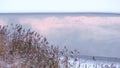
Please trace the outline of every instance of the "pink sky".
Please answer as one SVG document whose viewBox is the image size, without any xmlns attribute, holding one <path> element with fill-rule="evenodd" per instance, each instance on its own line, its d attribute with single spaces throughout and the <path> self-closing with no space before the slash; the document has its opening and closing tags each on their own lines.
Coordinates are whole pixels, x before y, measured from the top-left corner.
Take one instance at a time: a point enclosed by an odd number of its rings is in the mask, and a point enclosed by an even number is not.
<svg viewBox="0 0 120 68">
<path fill-rule="evenodd" d="M 66 32 L 65 33 L 69 32 L 68 33 L 72 30 L 79 30 L 77 31 L 82 32 L 81 34 L 83 39 L 91 38 L 100 40 L 103 39 L 107 39 L 112 38 L 109 36 L 115 36 L 115 37 L 119 36 L 120 32 L 114 29 L 117 25 L 120 25 L 120 17 L 103 17 L 97 16 L 93 17 L 79 16 L 66 16 L 62 18 L 58 17 L 54 17 L 53 15 L 53 17 L 37 18 L 20 18 L 19 20 L 21 24 L 25 24 L 27 25 L 29 24 L 32 28 L 33 30 L 37 30 L 42 31 L 40 32 L 44 35 L 56 35 L 54 34 L 59 33 L 63 31 L 64 32 L 64 30 L 68 31 Z M 61 30 L 62 30 L 62 31 L 58 31 Z"/>
</svg>

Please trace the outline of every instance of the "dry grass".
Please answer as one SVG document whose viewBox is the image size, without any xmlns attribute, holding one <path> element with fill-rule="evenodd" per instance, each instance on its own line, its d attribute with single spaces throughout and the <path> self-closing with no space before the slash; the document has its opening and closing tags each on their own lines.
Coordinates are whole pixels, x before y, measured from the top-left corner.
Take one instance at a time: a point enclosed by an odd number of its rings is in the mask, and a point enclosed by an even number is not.
<svg viewBox="0 0 120 68">
<path fill-rule="evenodd" d="M 3 68 L 8 65 L 12 68 L 61 68 L 61 65 L 59 64 L 63 64 L 64 65 L 63 68 L 69 68 L 69 66 L 73 66 L 74 65 L 70 65 L 68 61 L 69 60 L 69 56 L 73 57 L 78 53 L 75 49 L 75 51 L 68 51 L 68 49 L 66 47 L 62 50 L 61 50 L 57 47 L 50 44 L 49 43 L 46 38 L 42 36 L 36 32 L 32 31 L 29 29 L 22 29 L 24 28 L 20 25 L 16 24 L 16 25 L 5 26 L 1 26 L 0 29 L 0 61 L 4 64 L 0 64 L 1 67 Z M 61 56 L 65 58 L 61 60 L 60 58 Z"/>
</svg>

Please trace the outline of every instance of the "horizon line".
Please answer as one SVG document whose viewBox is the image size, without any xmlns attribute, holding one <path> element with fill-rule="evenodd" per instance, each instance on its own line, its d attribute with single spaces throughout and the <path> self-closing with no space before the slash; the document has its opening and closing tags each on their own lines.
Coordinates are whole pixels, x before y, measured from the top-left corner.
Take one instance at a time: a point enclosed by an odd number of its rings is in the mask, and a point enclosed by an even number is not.
<svg viewBox="0 0 120 68">
<path fill-rule="evenodd" d="M 98 15 L 96 14 L 101 15 L 105 15 L 103 14 L 108 15 L 120 15 L 120 13 L 108 12 L 0 12 L 0 14 L 11 14 L 9 15 L 14 14 L 91 14 L 89 15 L 93 14 L 91 15 Z"/>
</svg>

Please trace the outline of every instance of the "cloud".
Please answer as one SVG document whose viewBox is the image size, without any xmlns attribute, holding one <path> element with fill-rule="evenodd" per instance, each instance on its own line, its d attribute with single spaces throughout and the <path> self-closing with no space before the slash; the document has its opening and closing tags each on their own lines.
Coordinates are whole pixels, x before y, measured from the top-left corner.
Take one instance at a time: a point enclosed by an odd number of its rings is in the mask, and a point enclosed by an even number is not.
<svg viewBox="0 0 120 68">
<path fill-rule="evenodd" d="M 67 16 L 63 17 L 53 17 L 37 18 L 29 18 L 31 17 L 25 18 L 20 18 L 19 20 L 21 24 L 25 24 L 28 25 L 28 24 L 33 28 L 31 29 L 38 30 L 43 34 L 46 35 L 53 35 L 55 36 L 57 34 L 65 34 L 63 35 L 71 33 L 75 31 L 80 34 L 79 38 L 84 39 L 89 39 L 102 40 L 109 39 L 114 37 L 120 37 L 119 34 L 120 36 L 120 34 L 119 30 L 116 30 L 116 26 L 117 27 L 118 27 L 117 29 L 120 29 L 120 17 L 98 17 L 100 16 L 96 17 L 98 16 L 94 17 L 90 16 L 91 17 L 81 16 Z"/>
</svg>

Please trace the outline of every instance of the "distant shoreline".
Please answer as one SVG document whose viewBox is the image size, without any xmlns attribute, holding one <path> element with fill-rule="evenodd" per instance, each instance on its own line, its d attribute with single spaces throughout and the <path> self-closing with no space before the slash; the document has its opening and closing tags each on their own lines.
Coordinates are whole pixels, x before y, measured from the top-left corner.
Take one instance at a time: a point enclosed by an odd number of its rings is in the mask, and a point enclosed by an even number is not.
<svg viewBox="0 0 120 68">
<path fill-rule="evenodd" d="M 0 15 L 39 15 L 37 14 L 44 15 L 60 15 L 58 14 L 62 15 L 60 14 L 65 15 L 78 15 L 91 16 L 91 15 L 94 16 L 99 16 L 97 15 L 102 16 L 109 16 L 107 15 L 114 16 L 120 16 L 120 13 L 113 13 L 99 12 L 14 12 L 12 13 L 0 13 Z"/>
</svg>

